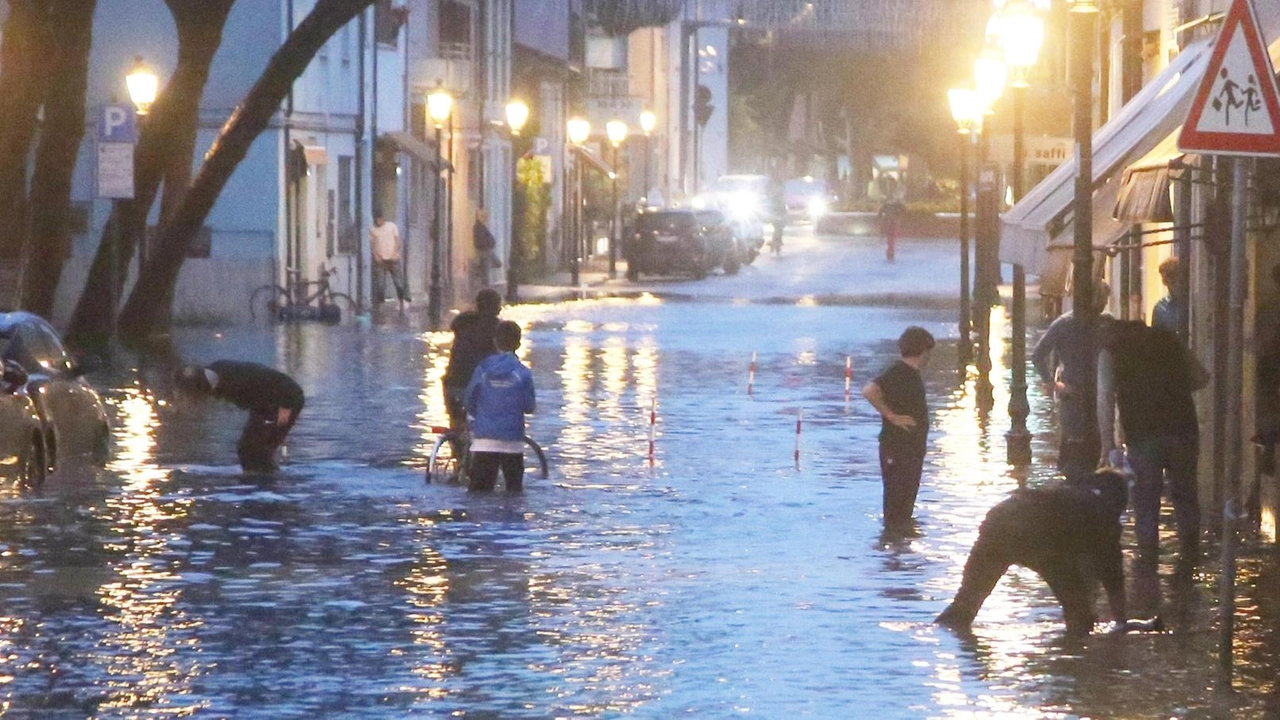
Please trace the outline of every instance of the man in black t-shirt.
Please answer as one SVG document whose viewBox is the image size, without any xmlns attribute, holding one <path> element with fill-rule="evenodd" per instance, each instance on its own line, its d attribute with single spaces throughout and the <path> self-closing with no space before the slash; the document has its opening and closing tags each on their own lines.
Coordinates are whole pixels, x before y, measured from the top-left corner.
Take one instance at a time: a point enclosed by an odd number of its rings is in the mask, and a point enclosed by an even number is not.
<svg viewBox="0 0 1280 720">
<path fill-rule="evenodd" d="M 494 340 L 502 304 L 501 296 L 494 289 L 486 288 L 476 293 L 474 310 L 462 312 L 451 323 L 454 338 L 443 382 L 446 407 L 451 427 L 458 428 L 466 425 L 464 394 L 475 370 L 482 360 L 498 351 Z"/>
<path fill-rule="evenodd" d="M 901 527 L 911 520 L 922 472 L 927 437 L 928 413 L 923 382 L 919 370 L 927 363 L 935 341 L 929 332 L 913 325 L 904 331 L 898 341 L 901 358 L 863 388 L 863 395 L 882 416 L 882 428 L 879 438 L 879 452 L 883 483 L 883 515 L 886 528 Z"/>
<path fill-rule="evenodd" d="M 257 363 L 221 360 L 206 366 L 193 365 L 181 367 L 176 376 L 178 390 L 194 396 L 209 396 L 232 403 L 250 412 L 237 447 L 240 464 L 245 472 L 270 473 L 278 470 L 274 455 L 295 423 L 304 403 L 304 393 L 298 384 L 286 374 Z"/>
</svg>

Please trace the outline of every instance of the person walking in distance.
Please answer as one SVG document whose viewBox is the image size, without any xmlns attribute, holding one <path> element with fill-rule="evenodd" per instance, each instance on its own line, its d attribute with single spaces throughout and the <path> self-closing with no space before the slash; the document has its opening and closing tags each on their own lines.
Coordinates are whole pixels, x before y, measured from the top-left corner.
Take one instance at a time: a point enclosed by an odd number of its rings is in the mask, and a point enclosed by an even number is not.
<svg viewBox="0 0 1280 720">
<path fill-rule="evenodd" d="M 1097 415 L 1097 326 L 1101 323 L 1095 322 L 1092 329 L 1087 328 L 1069 311 L 1053 321 L 1035 347 L 1032 358 L 1034 366 L 1043 383 L 1053 389 L 1059 411 L 1059 469 L 1070 482 L 1091 476 L 1097 465 L 1100 449 Z M 1098 315 L 1102 316 L 1110 294 L 1109 286 L 1103 281 L 1095 281 L 1093 297 Z"/>
<path fill-rule="evenodd" d="M 499 471 L 501 470 L 508 493 L 522 491 L 525 415 L 533 412 L 537 406 L 531 371 L 515 355 L 521 341 L 521 328 L 513 321 L 502 321 L 497 326 L 493 340 L 497 353 L 485 358 L 479 365 L 465 391 L 466 407 L 472 420 L 471 459 L 469 490 L 475 492 L 488 492 L 494 489 Z"/>
<path fill-rule="evenodd" d="M 244 427 L 237 447 L 239 460 L 243 470 L 248 473 L 271 473 L 277 470 L 276 453 L 295 423 L 304 404 L 304 393 L 297 383 L 286 374 L 257 363 L 226 360 L 219 360 L 206 366 L 190 365 L 180 368 L 174 377 L 179 394 L 192 398 L 211 397 L 230 402 L 250 412 L 249 417 Z"/>
<path fill-rule="evenodd" d="M 497 241 L 487 225 L 489 217 L 487 211 L 483 206 L 477 210 L 475 222 L 473 226 L 473 243 L 476 253 L 476 269 L 479 286 L 483 288 L 490 286 L 490 270 L 502 267 L 502 263 L 496 253 Z"/>
<path fill-rule="evenodd" d="M 884 202 L 879 211 L 879 219 L 880 227 L 886 243 L 886 259 L 889 263 L 896 259 L 896 245 L 901 231 L 901 227 L 906 208 L 900 197 L 895 195 Z"/>
<path fill-rule="evenodd" d="M 484 288 L 477 293 L 475 299 L 475 309 L 463 312 L 450 323 L 454 338 L 443 382 L 446 408 L 452 428 L 466 428 L 466 416 L 464 392 L 480 362 L 497 351 L 494 340 L 502 304 L 501 296 L 494 289 Z"/>
<path fill-rule="evenodd" d="M 386 220 L 379 210 L 374 215 L 374 223 L 369 232 L 373 270 L 374 301 L 381 304 L 385 299 L 385 277 L 390 276 L 399 301 L 402 305 L 409 299 L 402 282 L 400 265 L 401 251 L 401 239 L 399 229 L 395 223 Z"/>
<path fill-rule="evenodd" d="M 925 390 L 920 370 L 928 363 L 935 338 L 923 328 L 911 326 L 900 335 L 898 345 L 901 357 L 862 389 L 863 395 L 882 416 L 882 427 L 879 439 L 879 454 L 883 485 L 883 516 L 886 529 L 903 529 L 911 520 L 922 474 L 929 418 Z"/>
</svg>

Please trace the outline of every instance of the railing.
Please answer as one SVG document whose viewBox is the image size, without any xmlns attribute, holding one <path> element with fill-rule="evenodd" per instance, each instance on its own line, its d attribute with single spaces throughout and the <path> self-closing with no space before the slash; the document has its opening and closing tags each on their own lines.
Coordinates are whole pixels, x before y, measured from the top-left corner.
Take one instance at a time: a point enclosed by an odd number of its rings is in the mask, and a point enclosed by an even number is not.
<svg viewBox="0 0 1280 720">
<path fill-rule="evenodd" d="M 437 56 L 442 59 L 456 61 L 470 61 L 472 58 L 472 47 L 470 43 L 460 42 L 443 42 L 439 45 Z"/>
<path fill-rule="evenodd" d="M 591 69 L 588 76 L 588 97 L 598 97 L 621 98 L 630 96 L 630 85 L 627 71 Z"/>
</svg>

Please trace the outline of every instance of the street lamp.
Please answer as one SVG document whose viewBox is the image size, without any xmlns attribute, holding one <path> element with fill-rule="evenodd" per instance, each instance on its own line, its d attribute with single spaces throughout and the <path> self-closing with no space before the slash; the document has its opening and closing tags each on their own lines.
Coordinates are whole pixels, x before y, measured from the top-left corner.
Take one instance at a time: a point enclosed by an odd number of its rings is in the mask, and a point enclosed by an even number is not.
<svg viewBox="0 0 1280 720">
<path fill-rule="evenodd" d="M 618 178 L 619 172 L 618 153 L 620 145 L 626 140 L 628 133 L 628 127 L 624 121 L 616 119 L 606 122 L 606 134 L 612 147 L 612 171 L 610 175 L 612 194 L 612 225 L 609 240 L 609 259 L 608 263 L 609 275 L 611 279 L 616 278 L 616 268 L 617 248 L 621 223 L 618 187 Z"/>
<path fill-rule="evenodd" d="M 984 112 L 990 113 L 994 104 L 1003 94 L 1007 81 L 1008 70 L 1003 57 L 999 50 L 993 46 L 989 45 L 982 49 L 975 60 L 973 68 L 976 94 L 982 105 Z"/>
<path fill-rule="evenodd" d="M 519 163 L 520 155 L 516 153 L 514 138 L 519 136 L 529 118 L 530 110 L 527 104 L 517 99 L 508 103 L 505 108 L 507 123 L 513 137 L 512 148 L 512 208 L 520 186 L 519 174 Z M 518 301 L 518 275 L 516 264 L 520 257 L 520 234 L 517 228 L 518 221 L 513 212 L 511 216 L 511 246 L 507 264 L 507 301 L 510 303 Z"/>
<path fill-rule="evenodd" d="M 575 180 L 572 225 L 573 230 L 571 262 L 571 284 L 575 287 L 579 286 L 583 231 L 582 224 L 583 195 L 582 190 L 582 163 L 580 157 L 574 157 Z M 582 146 L 590 136 L 590 123 L 584 118 L 571 118 L 567 124 L 567 137 L 579 153 L 584 152 Z"/>
<path fill-rule="evenodd" d="M 959 361 L 962 369 L 966 368 L 972 357 L 970 292 L 970 243 L 968 210 L 969 188 L 968 155 L 976 124 L 980 123 L 982 116 L 982 102 L 975 90 L 967 88 L 956 88 L 948 91 L 948 98 L 953 118 L 958 128 L 960 157 L 959 191 L 960 199 L 960 309 L 959 328 L 960 336 Z"/>
<path fill-rule="evenodd" d="M 158 76 L 145 65 L 141 55 L 135 56 L 134 65 L 126 76 L 126 83 L 130 97 L 138 115 L 142 116 L 148 114 L 150 106 L 154 103 L 158 93 Z"/>
<path fill-rule="evenodd" d="M 643 110 L 640 115 L 639 121 L 645 139 L 644 148 L 645 153 L 643 182 L 643 206 L 646 210 L 649 205 L 650 175 L 651 137 L 652 133 L 656 127 L 656 114 L 649 110 Z"/>
<path fill-rule="evenodd" d="M 428 302 L 428 318 L 433 328 L 440 325 L 442 318 L 442 296 L 440 267 L 442 254 L 442 239 L 444 232 L 444 219 L 441 210 L 441 200 L 445 190 L 443 176 L 444 171 L 443 134 L 444 127 L 451 114 L 453 103 L 453 97 L 444 87 L 441 81 L 437 79 L 437 85 L 426 97 L 429 118 L 434 126 L 436 150 L 436 179 L 433 204 L 434 216 L 432 243 L 432 261 Z"/>
</svg>

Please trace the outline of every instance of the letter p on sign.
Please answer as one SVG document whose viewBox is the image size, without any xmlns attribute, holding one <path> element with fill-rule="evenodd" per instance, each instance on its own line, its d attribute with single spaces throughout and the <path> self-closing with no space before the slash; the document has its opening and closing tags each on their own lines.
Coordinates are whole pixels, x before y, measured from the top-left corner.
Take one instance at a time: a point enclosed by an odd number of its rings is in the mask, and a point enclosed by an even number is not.
<svg viewBox="0 0 1280 720">
<path fill-rule="evenodd" d="M 129 105 L 121 104 L 109 104 L 102 106 L 99 116 L 98 129 L 98 142 L 120 142 L 131 143 L 135 141 L 135 116 L 133 108 Z"/>
</svg>

